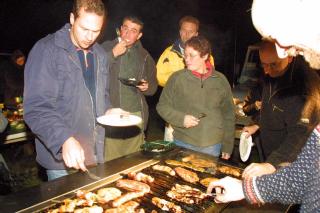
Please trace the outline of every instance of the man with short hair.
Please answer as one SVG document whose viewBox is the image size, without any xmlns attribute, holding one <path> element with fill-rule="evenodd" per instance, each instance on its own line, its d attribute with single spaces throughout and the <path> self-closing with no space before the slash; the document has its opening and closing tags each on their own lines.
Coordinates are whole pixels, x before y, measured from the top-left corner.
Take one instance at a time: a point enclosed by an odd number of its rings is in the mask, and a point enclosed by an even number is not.
<svg viewBox="0 0 320 213">
<path fill-rule="evenodd" d="M 26 122 L 36 136 L 35 142 L 37 154 L 37 162 L 47 170 L 48 179 L 51 180 L 69 174 L 71 168 L 87 171 L 86 166 L 104 162 L 103 150 L 104 146 L 104 128 L 96 123 L 96 118 L 106 113 L 123 112 L 119 109 L 110 109 L 108 85 L 107 59 L 103 50 L 96 42 L 103 26 L 105 15 L 105 8 L 102 0 L 75 0 L 73 10 L 70 16 L 70 22 L 56 32 L 43 38 L 36 43 L 29 54 L 25 70 L 24 107 L 24 118 Z"/>
<path fill-rule="evenodd" d="M 196 35 L 197 37 L 200 23 L 198 19 L 192 16 L 185 16 L 180 19 L 179 24 L 180 28 L 179 33 L 180 37 L 175 42 L 164 50 L 159 59 L 157 63 L 157 76 L 158 82 L 160 86 L 164 87 L 167 81 L 172 74 L 177 71 L 185 68 L 185 64 L 183 56 L 184 54 L 184 45 L 187 40 Z"/>
<path fill-rule="evenodd" d="M 293 203 L 301 204 L 300 212 L 319 212 L 320 204 L 320 125 L 318 124 L 310 135 L 305 145 L 295 161 L 290 165 L 272 174 L 259 177 L 247 178 L 243 181 L 233 178 L 227 177 L 215 182 L 210 183 L 207 192 L 211 193 L 212 188 L 216 188 L 215 202 L 227 202 L 244 199 L 253 204 L 261 204 L 273 202 L 278 202 L 286 204 Z M 277 44 L 278 56 L 281 57 L 298 53 L 303 55 L 312 68 L 320 69 L 320 27 L 317 28 L 320 17 L 319 9 L 320 7 L 320 1 L 316 0 L 254 0 L 252 7 L 252 18 L 254 26 L 260 33 L 265 38 L 273 39 Z M 312 96 L 308 97 L 306 105 L 312 109 L 316 110 L 316 114 L 319 119 L 319 96 L 320 96 L 318 79 L 308 79 L 318 87 L 312 89 Z"/>
<path fill-rule="evenodd" d="M 142 117 L 143 122 L 139 126 L 123 127 L 107 127 L 106 130 L 105 153 L 105 157 L 107 161 L 135 152 L 140 150 L 140 146 L 144 143 L 144 130 L 146 129 L 149 115 L 148 108 L 145 97 L 153 95 L 157 91 L 156 69 L 154 61 L 148 52 L 143 47 L 140 41 L 143 34 L 143 22 L 138 18 L 134 16 L 128 16 L 123 19 L 119 37 L 112 41 L 107 41 L 102 44 L 110 60 L 110 97 L 112 106 L 116 107 L 120 107 L 127 111 L 131 112 L 135 115 Z M 126 80 L 130 80 L 130 82 L 134 82 L 134 84 L 125 84 Z"/>
<path fill-rule="evenodd" d="M 310 133 L 308 129 L 309 122 L 301 116 L 308 92 L 306 83 L 306 79 L 313 78 L 316 73 L 305 70 L 300 67 L 295 58 L 289 57 L 279 58 L 276 49 L 274 42 L 266 41 L 262 41 L 259 50 L 260 61 L 264 71 L 265 76 L 262 83 L 262 96 L 261 98 L 262 104 L 258 121 L 253 125 L 244 127 L 243 131 L 248 132 L 247 137 L 255 133 L 260 129 L 260 135 L 261 143 L 266 159 L 265 163 L 258 164 L 254 163 L 250 165 L 244 170 L 243 175 L 245 177 L 259 176 L 274 172 L 277 166 L 285 162 L 293 162 L 305 143 Z"/>
</svg>

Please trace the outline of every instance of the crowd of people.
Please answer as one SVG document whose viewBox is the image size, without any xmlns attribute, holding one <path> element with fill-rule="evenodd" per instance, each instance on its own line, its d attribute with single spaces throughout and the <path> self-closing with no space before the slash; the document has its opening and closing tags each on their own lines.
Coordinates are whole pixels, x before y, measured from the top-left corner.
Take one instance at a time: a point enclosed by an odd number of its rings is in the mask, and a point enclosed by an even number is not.
<svg viewBox="0 0 320 213">
<path fill-rule="evenodd" d="M 229 160 L 234 148 L 235 114 L 232 91 L 229 82 L 223 74 L 215 69 L 213 54 L 209 40 L 199 34 L 200 23 L 197 18 L 190 16 L 181 17 L 179 24 L 179 38 L 163 52 L 156 63 L 140 41 L 143 34 L 144 25 L 142 20 L 135 16 L 127 16 L 123 18 L 118 37 L 111 41 L 106 41 L 100 45 L 97 40 L 105 23 L 107 10 L 101 0 L 75 0 L 69 22 L 59 30 L 39 40 L 30 51 L 24 71 L 10 71 L 11 86 L 18 84 L 17 93 L 22 91 L 21 73 L 24 74 L 24 119 L 34 134 L 38 163 L 46 169 L 49 181 L 79 170 L 86 171 L 88 166 L 95 165 L 136 152 L 145 141 L 144 133 L 147 127 L 149 114 L 145 97 L 155 95 L 159 83 L 162 91 L 156 110 L 167 123 L 164 138 L 171 138 L 176 145 L 224 159 Z M 228 177 L 210 183 L 207 192 L 216 191 L 215 202 L 225 202 L 246 199 L 251 203 L 281 202 L 301 204 L 301 212 L 320 212 L 320 132 L 319 77 L 316 72 L 298 65 L 297 58 L 301 54 L 313 69 L 320 69 L 320 30 L 315 28 L 319 16 L 316 9 L 320 4 L 315 0 L 254 0 L 251 11 L 253 23 L 263 39 L 259 46 L 260 63 L 263 69 L 259 88 L 254 88 L 246 99 L 245 112 L 254 116 L 254 124 L 243 128 L 248 136 L 259 133 L 266 158 L 266 162 L 250 164 L 244 171 L 241 180 Z M 136 126 L 122 127 L 107 127 L 97 124 L 96 118 L 106 114 L 135 115 L 142 118 L 142 123 Z M 23 69 L 25 57 L 20 51 L 12 57 L 16 69 Z M 138 83 L 134 85 L 125 85 L 121 79 L 133 79 Z"/>
</svg>

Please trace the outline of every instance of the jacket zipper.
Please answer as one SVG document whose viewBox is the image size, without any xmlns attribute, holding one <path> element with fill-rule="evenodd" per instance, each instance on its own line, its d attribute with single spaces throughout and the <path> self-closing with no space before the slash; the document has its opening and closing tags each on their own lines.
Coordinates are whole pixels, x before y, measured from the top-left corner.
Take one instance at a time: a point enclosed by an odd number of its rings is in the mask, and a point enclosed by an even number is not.
<svg viewBox="0 0 320 213">
<path fill-rule="evenodd" d="M 85 84 L 84 80 L 82 77 L 82 82 L 88 93 L 91 101 L 91 104 L 92 108 L 91 106 L 93 118 L 94 123 L 93 121 L 94 126 L 93 129 L 94 129 L 93 134 L 94 150 L 96 156 L 96 138 L 95 140 L 96 125 L 95 116 L 94 118 L 93 102 L 92 97 L 89 90 Z M 72 55 L 69 55 L 71 60 L 79 67 L 82 72 L 83 72 L 81 66 L 78 65 Z M 98 77 L 99 67 L 99 63 L 97 59 L 97 75 Z M 97 98 L 97 89 L 96 87 L 95 95 Z M 97 82 L 97 79 L 96 80 Z"/>
</svg>

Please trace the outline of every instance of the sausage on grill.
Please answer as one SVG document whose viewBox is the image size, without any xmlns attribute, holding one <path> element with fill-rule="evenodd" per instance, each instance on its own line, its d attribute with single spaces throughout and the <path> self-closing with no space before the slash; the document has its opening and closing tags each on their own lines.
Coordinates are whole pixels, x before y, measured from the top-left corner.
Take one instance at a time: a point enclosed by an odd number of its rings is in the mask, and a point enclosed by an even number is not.
<svg viewBox="0 0 320 213">
<path fill-rule="evenodd" d="M 159 165 L 155 165 L 152 167 L 154 171 L 155 170 L 165 172 L 172 176 L 175 176 L 175 171 L 171 168 L 169 166 Z"/>
</svg>

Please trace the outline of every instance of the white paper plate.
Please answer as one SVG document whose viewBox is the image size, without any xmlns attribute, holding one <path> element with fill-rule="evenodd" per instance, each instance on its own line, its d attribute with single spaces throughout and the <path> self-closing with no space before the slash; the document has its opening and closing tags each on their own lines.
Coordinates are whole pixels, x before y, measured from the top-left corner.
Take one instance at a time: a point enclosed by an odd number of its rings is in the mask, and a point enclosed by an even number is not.
<svg viewBox="0 0 320 213">
<path fill-rule="evenodd" d="M 101 124 L 111 126 L 116 126 L 120 127 L 127 126 L 131 126 L 139 124 L 142 120 L 141 117 L 134 115 L 123 116 L 119 114 L 110 114 L 102 116 L 101 116 L 97 118 L 97 121 Z"/>
<path fill-rule="evenodd" d="M 252 137 L 250 136 L 247 138 L 246 139 L 247 132 L 242 132 L 240 136 L 240 140 L 239 149 L 240 157 L 243 162 L 247 161 L 250 155 L 252 146 L 253 146 L 252 139 Z"/>
</svg>

